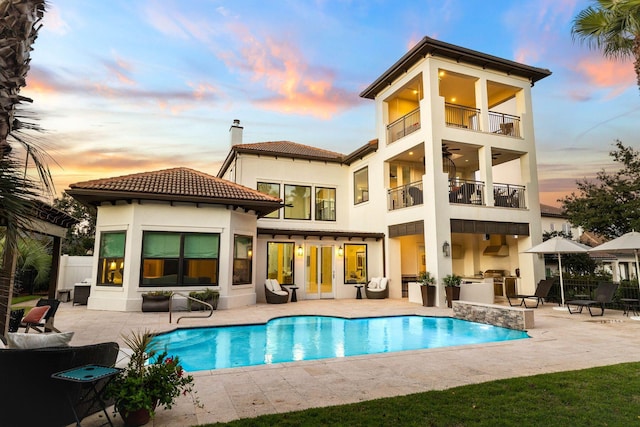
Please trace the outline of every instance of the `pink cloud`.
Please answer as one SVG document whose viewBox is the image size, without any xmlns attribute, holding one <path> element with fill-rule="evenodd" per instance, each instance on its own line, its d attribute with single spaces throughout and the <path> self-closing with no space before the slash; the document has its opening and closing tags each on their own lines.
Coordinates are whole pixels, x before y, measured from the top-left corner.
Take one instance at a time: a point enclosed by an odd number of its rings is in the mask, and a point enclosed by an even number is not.
<svg viewBox="0 0 640 427">
<path fill-rule="evenodd" d="M 577 64 L 575 71 L 581 74 L 586 78 L 589 85 L 604 89 L 611 89 L 609 97 L 615 97 L 631 86 L 635 86 L 636 82 L 636 76 L 632 64 L 630 60 L 622 61 L 617 61 L 608 59 L 598 56 L 581 59 Z"/>
<path fill-rule="evenodd" d="M 326 68 L 310 66 L 307 62 L 303 52 L 288 40 L 276 40 L 272 38 L 260 39 L 243 26 L 231 26 L 241 45 L 238 50 L 218 53 L 229 67 L 250 75 L 251 81 L 262 84 L 274 95 L 255 101 L 262 107 L 288 113 L 313 115 L 320 118 L 327 119 L 357 102 L 355 98 L 335 86 L 335 74 Z"/>
</svg>

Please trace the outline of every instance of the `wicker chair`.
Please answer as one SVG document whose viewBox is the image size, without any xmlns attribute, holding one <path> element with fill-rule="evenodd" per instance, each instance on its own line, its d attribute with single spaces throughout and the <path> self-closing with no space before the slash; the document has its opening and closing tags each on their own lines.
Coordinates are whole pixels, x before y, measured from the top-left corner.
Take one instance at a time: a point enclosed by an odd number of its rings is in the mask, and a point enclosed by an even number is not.
<svg viewBox="0 0 640 427">
<path fill-rule="evenodd" d="M 388 278 L 372 278 L 365 288 L 365 293 L 368 299 L 383 299 L 388 298 L 389 294 L 388 283 Z"/>
<path fill-rule="evenodd" d="M 265 287 L 265 295 L 267 303 L 276 304 L 287 303 L 289 300 L 289 291 L 285 288 L 280 286 L 280 285 L 276 279 L 266 279 L 264 287 Z"/>
</svg>

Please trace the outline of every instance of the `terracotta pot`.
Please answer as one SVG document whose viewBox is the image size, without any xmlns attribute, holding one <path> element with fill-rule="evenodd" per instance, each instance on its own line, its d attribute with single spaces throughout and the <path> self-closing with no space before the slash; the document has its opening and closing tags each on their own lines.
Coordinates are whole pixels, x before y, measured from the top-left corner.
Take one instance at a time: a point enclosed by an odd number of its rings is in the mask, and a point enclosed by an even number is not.
<svg viewBox="0 0 640 427">
<path fill-rule="evenodd" d="M 120 412 L 122 418 L 124 422 L 126 427 L 136 427 L 146 425 L 150 420 L 150 414 L 149 410 L 142 408 L 144 409 L 140 409 L 126 413 Z"/>
</svg>

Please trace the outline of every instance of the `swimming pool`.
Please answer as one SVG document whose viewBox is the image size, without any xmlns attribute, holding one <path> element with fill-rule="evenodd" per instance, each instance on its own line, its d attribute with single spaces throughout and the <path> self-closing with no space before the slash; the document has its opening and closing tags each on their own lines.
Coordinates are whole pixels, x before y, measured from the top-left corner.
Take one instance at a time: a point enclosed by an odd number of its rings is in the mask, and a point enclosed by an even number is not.
<svg viewBox="0 0 640 427">
<path fill-rule="evenodd" d="M 324 316 L 296 316 L 276 318 L 264 324 L 190 328 L 177 330 L 155 336 L 153 342 L 173 356 L 179 356 L 186 371 L 194 371 L 339 357 L 492 342 L 528 338 L 525 332 L 445 317 L 427 317 L 415 315 L 350 319 Z"/>
</svg>

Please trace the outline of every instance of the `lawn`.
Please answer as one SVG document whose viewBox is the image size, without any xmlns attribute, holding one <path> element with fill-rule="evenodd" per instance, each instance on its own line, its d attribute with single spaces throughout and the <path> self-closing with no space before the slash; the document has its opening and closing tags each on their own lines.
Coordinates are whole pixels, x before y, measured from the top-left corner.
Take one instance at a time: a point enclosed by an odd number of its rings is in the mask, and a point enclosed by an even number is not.
<svg viewBox="0 0 640 427">
<path fill-rule="evenodd" d="M 640 362 L 573 371 L 502 380 L 410 395 L 331 407 L 310 409 L 302 411 L 271 415 L 225 423 L 207 424 L 206 426 L 381 426 L 527 426 L 621 426 L 640 425 Z"/>
</svg>

